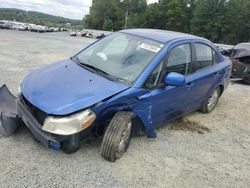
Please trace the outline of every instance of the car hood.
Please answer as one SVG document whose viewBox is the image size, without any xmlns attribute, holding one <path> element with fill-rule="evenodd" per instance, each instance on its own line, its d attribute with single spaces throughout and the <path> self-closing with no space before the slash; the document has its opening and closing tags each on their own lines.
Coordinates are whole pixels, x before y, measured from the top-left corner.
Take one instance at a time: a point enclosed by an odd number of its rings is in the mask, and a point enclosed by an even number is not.
<svg viewBox="0 0 250 188">
<path fill-rule="evenodd" d="M 91 72 L 87 70 L 75 63 L 69 59 L 68 59 L 47 66 L 32 73 L 27 76 L 23 81 L 21 85 L 21 90 L 23 95 L 28 101 L 41 110 L 48 114 L 55 115 L 66 115 L 80 110 L 91 106 L 102 100 L 107 98 L 120 92 L 125 90 L 129 87 L 109 80 L 101 76 Z"/>
</svg>

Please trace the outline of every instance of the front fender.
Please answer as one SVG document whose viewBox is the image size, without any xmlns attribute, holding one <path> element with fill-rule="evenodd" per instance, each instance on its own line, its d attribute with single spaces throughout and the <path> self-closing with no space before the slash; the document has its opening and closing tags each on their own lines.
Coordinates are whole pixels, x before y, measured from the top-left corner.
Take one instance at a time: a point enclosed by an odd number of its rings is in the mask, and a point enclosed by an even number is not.
<svg viewBox="0 0 250 188">
<path fill-rule="evenodd" d="M 147 134 L 148 138 L 156 138 L 156 132 L 153 125 L 152 118 L 152 102 L 150 98 L 146 98 L 140 99 L 141 94 L 136 93 L 139 95 L 127 96 L 119 97 L 115 100 L 109 101 L 99 104 L 97 106 L 94 110 L 98 117 L 100 117 L 98 121 L 102 122 L 108 119 L 111 119 L 114 115 L 116 113 L 119 111 L 130 111 L 142 122 Z"/>
</svg>

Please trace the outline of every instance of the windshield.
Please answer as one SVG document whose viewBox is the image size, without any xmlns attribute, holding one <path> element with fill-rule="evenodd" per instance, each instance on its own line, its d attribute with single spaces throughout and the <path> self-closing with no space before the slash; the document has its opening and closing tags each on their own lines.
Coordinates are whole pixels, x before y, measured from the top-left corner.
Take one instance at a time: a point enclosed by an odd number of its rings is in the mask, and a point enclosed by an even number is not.
<svg viewBox="0 0 250 188">
<path fill-rule="evenodd" d="M 143 71 L 151 61 L 158 53 L 164 45 L 158 42 L 144 38 L 128 34 L 120 33 L 115 33 L 103 39 L 84 50 L 74 57 L 77 63 L 92 69 L 97 70 L 97 73 L 105 74 L 120 81 L 129 83 L 133 83 Z"/>
<path fill-rule="evenodd" d="M 237 49 L 235 50 L 240 49 L 246 49 L 250 51 L 250 43 L 242 43 L 237 45 L 236 45 L 234 49 Z"/>
</svg>

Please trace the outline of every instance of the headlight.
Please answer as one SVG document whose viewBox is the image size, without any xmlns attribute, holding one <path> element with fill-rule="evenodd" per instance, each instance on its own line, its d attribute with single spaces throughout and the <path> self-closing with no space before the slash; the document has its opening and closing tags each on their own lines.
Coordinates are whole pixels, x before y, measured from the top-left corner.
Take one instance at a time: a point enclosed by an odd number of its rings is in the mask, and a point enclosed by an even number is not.
<svg viewBox="0 0 250 188">
<path fill-rule="evenodd" d="M 79 132 L 85 129 L 91 125 L 95 119 L 96 117 L 95 113 L 90 110 L 85 110 L 85 111 L 66 117 L 49 117 L 45 119 L 44 124 L 42 128 L 44 131 L 59 135 L 71 135 Z"/>
</svg>

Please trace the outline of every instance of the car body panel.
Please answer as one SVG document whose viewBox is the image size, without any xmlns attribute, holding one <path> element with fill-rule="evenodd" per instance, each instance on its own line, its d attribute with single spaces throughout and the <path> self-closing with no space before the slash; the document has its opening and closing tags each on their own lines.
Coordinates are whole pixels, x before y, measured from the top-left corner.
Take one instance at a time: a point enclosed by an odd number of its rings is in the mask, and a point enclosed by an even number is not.
<svg viewBox="0 0 250 188">
<path fill-rule="evenodd" d="M 177 39 L 189 39 L 191 38 L 200 39 L 200 37 L 189 34 L 177 32 L 167 31 L 155 29 L 128 29 L 120 31 L 121 32 L 134 35 L 139 36 L 153 40 L 155 40 L 159 42 L 164 43 L 164 44 L 172 40 Z"/>
<path fill-rule="evenodd" d="M 100 101 L 118 93 L 128 88 L 129 87 L 109 80 L 101 76 L 91 72 L 85 69 L 69 59 L 45 67 L 39 70 L 34 72 L 28 76 L 24 79 L 21 85 L 21 89 L 24 96 L 28 101 L 41 110 L 48 114 L 59 115 L 67 115 L 91 106 Z"/>
</svg>

